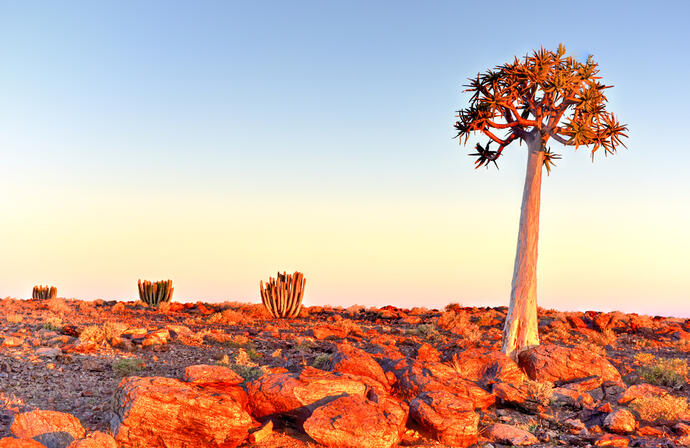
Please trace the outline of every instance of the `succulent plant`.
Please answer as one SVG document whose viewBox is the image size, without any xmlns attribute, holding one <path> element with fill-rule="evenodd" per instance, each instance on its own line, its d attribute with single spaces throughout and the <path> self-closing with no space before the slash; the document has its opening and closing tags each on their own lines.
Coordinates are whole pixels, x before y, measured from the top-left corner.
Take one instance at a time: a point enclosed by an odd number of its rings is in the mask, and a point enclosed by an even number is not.
<svg viewBox="0 0 690 448">
<path fill-rule="evenodd" d="M 304 292 L 305 280 L 301 272 L 296 272 L 290 275 L 278 272 L 276 278 L 269 278 L 269 281 L 264 285 L 263 281 L 260 282 L 260 291 L 263 304 L 273 317 L 278 318 L 294 318 L 299 315 Z"/>
<path fill-rule="evenodd" d="M 47 286 L 39 285 L 34 287 L 32 293 L 32 299 L 52 299 L 57 297 L 57 289 L 53 286 Z"/>
<path fill-rule="evenodd" d="M 138 283 L 139 296 L 140 300 L 150 306 L 157 306 L 161 303 L 171 301 L 173 292 L 172 280 L 152 282 L 147 280 L 143 281 L 139 280 Z"/>
</svg>

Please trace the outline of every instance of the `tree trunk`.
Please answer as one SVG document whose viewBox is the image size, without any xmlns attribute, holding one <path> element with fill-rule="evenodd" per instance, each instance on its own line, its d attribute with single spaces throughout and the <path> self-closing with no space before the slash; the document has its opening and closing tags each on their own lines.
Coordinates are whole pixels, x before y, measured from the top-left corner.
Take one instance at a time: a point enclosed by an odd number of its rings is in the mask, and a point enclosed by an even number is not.
<svg viewBox="0 0 690 448">
<path fill-rule="evenodd" d="M 503 352 L 515 360 L 519 352 L 526 347 L 539 344 L 537 312 L 537 283 L 536 272 L 537 264 L 541 181 L 544 156 L 543 147 L 540 135 L 528 144 L 528 157 L 521 212 L 518 241 L 512 283 L 510 304 L 503 331 Z"/>
</svg>

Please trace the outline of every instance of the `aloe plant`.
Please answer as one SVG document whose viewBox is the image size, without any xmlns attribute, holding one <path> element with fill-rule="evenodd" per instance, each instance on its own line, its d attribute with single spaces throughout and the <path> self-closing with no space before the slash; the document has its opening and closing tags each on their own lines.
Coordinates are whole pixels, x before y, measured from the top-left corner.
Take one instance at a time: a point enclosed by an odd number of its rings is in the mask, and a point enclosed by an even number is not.
<svg viewBox="0 0 690 448">
<path fill-rule="evenodd" d="M 305 280 L 302 273 L 296 272 L 290 275 L 278 272 L 276 278 L 270 277 L 268 282 L 264 285 L 263 281 L 260 282 L 260 291 L 263 304 L 273 317 L 278 318 L 294 318 L 299 315 L 304 292 Z"/>
<path fill-rule="evenodd" d="M 171 301 L 173 292 L 172 280 L 152 282 L 145 280 L 146 281 L 139 280 L 138 283 L 139 296 L 140 300 L 150 306 L 157 306 L 161 303 Z"/>
<path fill-rule="evenodd" d="M 52 299 L 57 297 L 57 291 L 56 287 L 52 286 L 47 286 L 39 285 L 34 287 L 32 293 L 32 299 Z"/>
</svg>

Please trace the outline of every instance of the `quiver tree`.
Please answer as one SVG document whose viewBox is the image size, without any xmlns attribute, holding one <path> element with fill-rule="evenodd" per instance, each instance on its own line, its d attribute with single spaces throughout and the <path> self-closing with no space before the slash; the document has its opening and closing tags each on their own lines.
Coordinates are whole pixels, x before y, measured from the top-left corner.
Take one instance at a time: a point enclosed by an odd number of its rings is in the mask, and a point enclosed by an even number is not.
<svg viewBox="0 0 690 448">
<path fill-rule="evenodd" d="M 278 273 L 276 278 L 270 277 L 268 282 L 264 285 L 263 281 L 260 282 L 260 290 L 262 302 L 271 315 L 276 318 L 294 318 L 298 316 L 301 310 L 304 288 L 306 280 L 301 272 L 295 272 L 294 274 Z"/>
<path fill-rule="evenodd" d="M 565 55 L 565 47 L 560 45 L 555 52 L 542 49 L 478 75 L 466 86 L 471 95 L 468 107 L 459 111 L 455 125 L 461 144 L 466 144 L 470 134 L 478 132 L 489 138 L 486 145 L 476 144 L 476 152 L 469 155 L 476 157 L 475 168 L 493 163 L 498 168 L 497 162 L 506 147 L 516 141 L 526 144 L 528 155 L 517 246 L 511 290 L 510 304 L 503 331 L 503 352 L 514 358 L 522 348 L 539 344 L 536 297 L 536 274 L 541 180 L 543 167 L 549 174 L 558 156 L 547 147 L 550 138 L 565 146 L 589 146 L 592 154 L 601 149 L 606 155 L 615 153 L 628 128 L 620 124 L 613 114 L 606 111 L 605 89 L 612 87 L 599 82 L 597 65 L 590 55 L 584 63 Z M 495 144 L 495 150 L 490 149 L 491 144 Z"/>
</svg>

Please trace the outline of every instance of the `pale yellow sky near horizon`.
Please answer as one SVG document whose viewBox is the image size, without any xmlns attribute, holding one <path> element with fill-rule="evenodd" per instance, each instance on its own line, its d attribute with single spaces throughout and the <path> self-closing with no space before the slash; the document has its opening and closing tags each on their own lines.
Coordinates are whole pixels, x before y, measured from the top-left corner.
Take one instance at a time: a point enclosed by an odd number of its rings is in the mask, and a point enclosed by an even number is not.
<svg viewBox="0 0 690 448">
<path fill-rule="evenodd" d="M 281 270 L 304 272 L 307 279 L 305 304 L 441 307 L 453 301 L 470 306 L 500 306 L 508 303 L 518 219 L 517 192 L 493 204 L 477 198 L 447 196 L 430 200 L 410 196 L 405 204 L 318 196 L 271 201 L 260 193 L 236 198 L 184 195 L 151 198 L 133 195 L 75 192 L 66 187 L 36 196 L 29 191 L 15 195 L 3 223 L 2 296 L 28 297 L 34 283 L 57 285 L 60 296 L 88 299 L 96 298 L 130 300 L 136 296 L 136 279 L 174 279 L 176 301 L 259 301 L 258 283 Z M 553 198 L 545 187 L 541 220 L 538 298 L 539 306 L 567 310 L 610 310 L 690 317 L 690 310 L 684 299 L 687 241 L 677 242 L 675 231 L 659 225 L 670 211 L 664 200 L 645 202 L 643 197 L 608 205 L 605 201 Z M 690 221 L 686 212 L 684 223 L 673 223 L 687 228 Z M 647 204 L 643 214 L 638 212 L 640 201 Z M 490 185 L 478 178 L 478 185 Z"/>
</svg>

